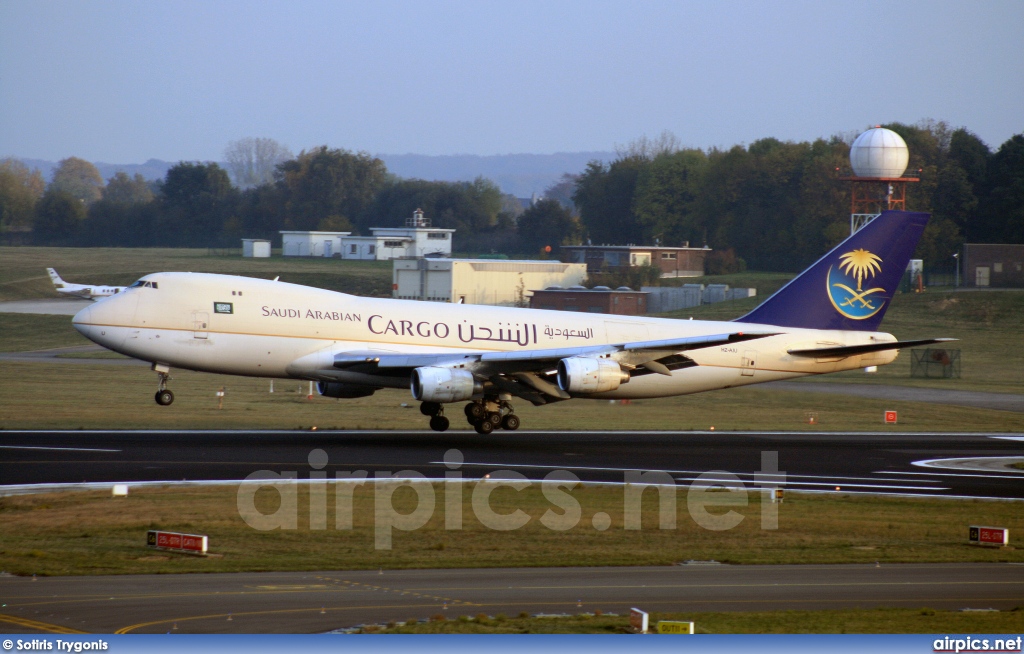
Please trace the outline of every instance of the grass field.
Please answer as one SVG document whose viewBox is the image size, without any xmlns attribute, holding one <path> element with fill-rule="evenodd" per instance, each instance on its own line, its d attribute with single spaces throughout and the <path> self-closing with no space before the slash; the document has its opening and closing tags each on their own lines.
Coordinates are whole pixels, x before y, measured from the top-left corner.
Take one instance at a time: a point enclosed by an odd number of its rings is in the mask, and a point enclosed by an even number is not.
<svg viewBox="0 0 1024 654">
<path fill-rule="evenodd" d="M 875 609 L 719 613 L 650 613 L 650 628 L 653 633 L 659 620 L 694 622 L 696 634 L 794 634 L 798 633 L 853 634 L 940 634 L 955 633 L 1014 634 L 1024 631 L 1024 609 L 1016 608 L 1011 611 L 982 613 L 884 607 Z M 631 634 L 628 616 L 608 616 L 597 609 L 590 613 L 564 617 L 490 616 L 484 614 L 451 617 L 435 616 L 428 622 L 391 623 L 363 628 L 360 633 L 431 634 L 446 633 L 563 634 Z M 684 641 L 678 645 L 684 650 L 688 641 Z"/>
<path fill-rule="evenodd" d="M 145 366 L 114 366 L 95 363 L 31 363 L 5 362 L 0 365 L 0 429 L 84 428 L 143 429 L 317 429 L 425 429 L 425 420 L 408 391 L 387 389 L 365 398 L 336 400 L 315 395 L 307 400 L 308 382 L 277 380 L 271 395 L 268 380 L 214 375 L 175 370 L 170 385 L 177 397 L 173 405 L 161 408 L 153 400 L 157 377 Z M 514 404 L 525 428 L 573 431 L 593 429 L 732 430 L 781 429 L 785 430 L 910 431 L 1024 431 L 1024 413 L 776 390 L 753 387 L 669 398 L 633 401 L 628 404 L 583 399 L 535 408 L 523 400 Z M 883 425 L 883 412 L 892 409 L 899 411 L 899 425 Z M 454 429 L 469 429 L 457 405 L 452 413 Z M 227 392 L 223 409 L 218 411 L 215 393 L 223 386 Z M 817 424 L 808 425 L 806 413 L 817 412 Z"/>
<path fill-rule="evenodd" d="M 710 513 L 720 515 L 732 510 L 744 517 L 737 527 L 715 532 L 699 526 L 688 512 L 688 487 L 680 485 L 677 494 L 676 529 L 658 529 L 658 493 L 646 490 L 642 507 L 642 530 L 624 530 L 624 487 L 579 485 L 570 492 L 580 505 L 580 521 L 566 531 L 552 531 L 539 522 L 546 511 L 563 512 L 543 495 L 537 483 L 520 492 L 506 486 L 494 488 L 490 497 L 491 510 L 503 515 L 521 509 L 532 519 L 514 531 L 494 531 L 479 523 L 471 503 L 474 484 L 464 485 L 462 530 L 445 530 L 445 489 L 435 485 L 436 510 L 424 527 L 413 531 L 393 531 L 392 550 L 375 549 L 375 491 L 368 485 L 355 489 L 352 529 L 336 529 L 334 491 L 327 490 L 326 530 L 310 530 L 307 486 L 297 488 L 297 529 L 257 531 L 240 518 L 238 487 L 135 487 L 125 499 L 97 491 L 2 497 L 0 503 L 0 569 L 22 575 L 48 575 L 435 568 L 662 565 L 693 559 L 739 564 L 784 564 L 906 562 L 1024 562 L 1024 550 L 1015 547 L 985 548 L 967 545 L 967 527 L 972 524 L 998 524 L 1017 534 L 1024 526 L 1024 513 L 1017 502 L 938 500 L 789 493 L 778 509 L 778 530 L 761 529 L 760 496 L 753 487 L 746 493 L 747 505 L 725 504 L 744 497 L 744 493 L 703 492 Z M 148 528 L 209 535 L 212 557 L 206 559 L 153 552 L 144 546 Z M 267 515 L 281 506 L 278 492 L 264 487 L 255 496 L 255 506 Z M 416 494 L 406 486 L 393 493 L 394 510 L 407 515 L 415 509 Z M 601 511 L 611 517 L 610 528 L 601 532 L 592 527 L 592 517 Z"/>
</svg>

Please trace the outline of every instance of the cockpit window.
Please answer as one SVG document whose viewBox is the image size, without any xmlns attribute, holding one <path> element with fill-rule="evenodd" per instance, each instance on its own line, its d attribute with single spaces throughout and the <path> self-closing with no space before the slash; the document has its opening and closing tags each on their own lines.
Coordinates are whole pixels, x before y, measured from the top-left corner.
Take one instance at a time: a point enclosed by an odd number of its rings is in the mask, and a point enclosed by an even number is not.
<svg viewBox="0 0 1024 654">
<path fill-rule="evenodd" d="M 134 288 L 145 287 L 157 289 L 159 283 L 150 281 L 139 280 L 134 283 L 127 288 Z"/>
<path fill-rule="evenodd" d="M 137 288 L 141 287 L 146 283 L 142 280 L 138 280 L 129 286 L 128 288 Z"/>
</svg>

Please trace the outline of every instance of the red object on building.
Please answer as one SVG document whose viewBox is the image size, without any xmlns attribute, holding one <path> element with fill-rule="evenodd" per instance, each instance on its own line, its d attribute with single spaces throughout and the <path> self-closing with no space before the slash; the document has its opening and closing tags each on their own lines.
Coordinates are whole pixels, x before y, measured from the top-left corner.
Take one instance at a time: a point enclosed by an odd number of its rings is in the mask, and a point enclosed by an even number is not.
<svg viewBox="0 0 1024 654">
<path fill-rule="evenodd" d="M 885 411 L 884 420 L 886 424 L 897 424 L 897 411 Z"/>
</svg>

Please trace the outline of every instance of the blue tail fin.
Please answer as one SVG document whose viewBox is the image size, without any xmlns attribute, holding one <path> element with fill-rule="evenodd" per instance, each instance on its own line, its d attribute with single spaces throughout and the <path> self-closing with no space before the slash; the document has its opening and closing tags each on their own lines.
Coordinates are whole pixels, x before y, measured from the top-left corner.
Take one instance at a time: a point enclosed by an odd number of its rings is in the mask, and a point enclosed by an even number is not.
<svg viewBox="0 0 1024 654">
<path fill-rule="evenodd" d="M 925 213 L 886 211 L 845 240 L 748 314 L 736 321 L 786 327 L 867 331 L 876 331 L 900 282 L 930 215 Z"/>
</svg>

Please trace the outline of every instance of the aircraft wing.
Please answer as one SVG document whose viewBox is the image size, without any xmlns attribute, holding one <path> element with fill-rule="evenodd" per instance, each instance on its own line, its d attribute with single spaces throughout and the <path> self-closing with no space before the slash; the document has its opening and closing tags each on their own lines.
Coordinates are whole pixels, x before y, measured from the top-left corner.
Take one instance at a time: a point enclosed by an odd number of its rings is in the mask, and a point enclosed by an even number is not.
<svg viewBox="0 0 1024 654">
<path fill-rule="evenodd" d="M 334 368 L 391 376 L 411 372 L 414 368 L 432 366 L 466 368 L 479 378 L 488 380 L 500 389 L 541 404 L 556 398 L 565 400 L 570 396 L 556 386 L 553 379 L 557 362 L 562 359 L 574 357 L 606 358 L 617 361 L 623 368 L 638 374 L 656 373 L 670 376 L 672 370 L 697 364 L 681 353 L 691 350 L 712 347 L 772 336 L 775 332 L 733 332 L 711 335 L 586 346 L 503 352 L 473 352 L 410 354 L 390 354 L 368 351 L 353 351 L 335 354 Z"/>
</svg>

